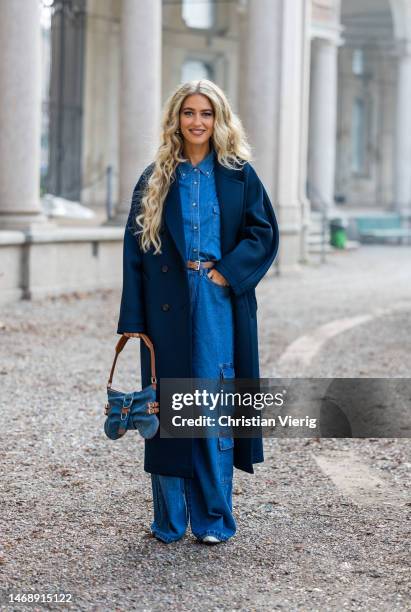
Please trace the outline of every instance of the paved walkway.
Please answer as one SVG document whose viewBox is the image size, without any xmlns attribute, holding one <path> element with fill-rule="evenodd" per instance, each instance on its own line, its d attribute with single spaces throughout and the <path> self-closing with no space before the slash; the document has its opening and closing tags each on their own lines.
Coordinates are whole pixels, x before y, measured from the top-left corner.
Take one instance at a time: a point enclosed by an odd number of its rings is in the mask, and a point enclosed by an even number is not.
<svg viewBox="0 0 411 612">
<path fill-rule="evenodd" d="M 305 610 L 408 610 L 407 493 L 409 489 L 410 448 L 407 440 L 266 440 L 266 462 L 257 467 L 255 476 L 235 473 L 234 507 L 239 529 L 235 538 L 225 545 L 210 548 L 196 543 L 190 534 L 182 541 L 166 547 L 150 537 L 151 504 L 149 476 L 142 471 L 143 442 L 132 433 L 113 444 L 102 435 L 104 389 L 112 359 L 119 300 L 117 291 L 34 303 L 22 302 L 1 308 L 0 369 L 2 423 L 0 453 L 0 594 L 1 610 L 61 609 L 59 604 L 27 605 L 7 604 L 9 593 L 72 593 L 72 602 L 65 608 L 75 610 Z M 406 247 L 368 247 L 356 252 L 336 254 L 323 267 L 309 266 L 301 276 L 267 278 L 258 288 L 262 376 L 410 376 L 411 250 Z M 128 388 L 137 371 L 137 346 L 130 345 L 118 363 L 117 384 Z"/>
</svg>

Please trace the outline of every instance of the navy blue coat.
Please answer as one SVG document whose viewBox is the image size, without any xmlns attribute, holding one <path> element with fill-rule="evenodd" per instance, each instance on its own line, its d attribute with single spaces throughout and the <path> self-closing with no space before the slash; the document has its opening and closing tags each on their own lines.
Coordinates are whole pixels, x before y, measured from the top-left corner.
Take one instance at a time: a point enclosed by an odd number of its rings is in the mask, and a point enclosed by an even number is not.
<svg viewBox="0 0 411 612">
<path fill-rule="evenodd" d="M 181 206 L 177 181 L 172 182 L 166 199 L 161 232 L 162 255 L 154 255 L 152 249 L 144 254 L 132 232 L 133 218 L 137 211 L 144 182 L 152 169 L 152 165 L 145 170 L 134 189 L 129 219 L 125 229 L 123 256 L 123 288 L 117 333 L 144 332 L 151 338 L 155 349 L 157 378 L 192 378 L 190 299 L 185 263 L 185 244 Z M 237 378 L 259 378 L 259 366 L 255 287 L 273 263 L 278 249 L 279 235 L 277 221 L 266 191 L 252 166 L 247 162 L 241 170 L 226 169 L 215 157 L 215 175 L 216 189 L 221 209 L 221 241 L 222 257 L 215 267 L 230 283 L 234 313 L 234 336 L 235 342 L 234 367 Z M 192 439 L 162 439 L 159 435 L 145 442 L 145 472 L 192 478 Z M 264 461 L 262 439 L 235 438 L 234 455 L 234 467 L 253 474 L 253 464 Z M 141 341 L 140 346 L 142 386 L 150 385 L 150 369 L 149 352 Z"/>
</svg>

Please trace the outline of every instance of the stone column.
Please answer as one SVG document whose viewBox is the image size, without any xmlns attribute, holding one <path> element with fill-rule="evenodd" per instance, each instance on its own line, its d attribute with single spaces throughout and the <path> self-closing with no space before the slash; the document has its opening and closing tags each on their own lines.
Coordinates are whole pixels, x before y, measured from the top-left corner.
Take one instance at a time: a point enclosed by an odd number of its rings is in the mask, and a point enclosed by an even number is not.
<svg viewBox="0 0 411 612">
<path fill-rule="evenodd" d="M 299 185 L 299 198 L 301 205 L 301 210 L 300 253 L 300 259 L 301 263 L 305 263 L 309 260 L 308 245 L 308 239 L 311 222 L 311 203 L 307 194 L 307 188 L 308 166 L 307 162 L 308 154 L 309 109 L 310 71 L 311 42 L 309 36 L 305 35 L 302 44 L 302 64 L 301 68 L 302 74 L 301 105 L 301 133 Z M 303 17 L 304 29 L 308 29 L 308 24 L 312 23 L 312 2 L 304 3 L 304 10 Z"/>
<path fill-rule="evenodd" d="M 120 91 L 120 26 L 121 6 L 111 0 L 87 0 L 87 11 L 89 15 L 87 19 L 84 66 L 85 74 L 84 87 L 82 149 L 82 185 L 81 202 L 86 206 L 91 207 L 105 217 L 105 211 L 108 193 L 107 175 L 109 167 L 113 168 L 111 190 L 114 201 L 118 202 L 119 132 L 119 110 L 118 105 L 121 98 Z M 110 87 L 107 87 L 107 74 L 110 74 Z M 92 18 L 96 14 L 99 18 Z"/>
<path fill-rule="evenodd" d="M 276 194 L 276 180 L 275 169 L 277 161 L 278 119 L 279 112 L 281 63 L 280 58 L 281 48 L 282 0 L 277 1 L 267 0 L 248 0 L 248 10 L 242 17 L 242 40 L 240 46 L 240 62 L 245 67 L 240 78 L 239 101 L 239 111 L 253 149 L 253 163 L 268 192 L 273 199 Z"/>
<path fill-rule="evenodd" d="M 338 48 L 335 40 L 317 38 L 312 41 L 311 60 L 311 81 L 308 178 L 309 184 L 308 192 L 314 208 L 321 209 L 325 206 L 328 210 L 334 205 L 334 191 L 336 152 L 337 108 L 338 58 L 337 52 Z"/>
<path fill-rule="evenodd" d="M 0 229 L 28 229 L 34 224 L 44 222 L 45 218 L 41 212 L 39 197 L 40 167 L 41 99 L 41 64 L 40 9 L 39 2 L 31 0 L 19 0 L 19 2 L 0 1 L 0 143 Z"/>
<path fill-rule="evenodd" d="M 397 110 L 396 115 L 395 163 L 394 168 L 394 191 L 395 205 L 398 212 L 411 214 L 411 114 L 410 110 L 411 90 L 411 41 L 405 45 L 400 54 L 398 60 Z"/>
<path fill-rule="evenodd" d="M 121 66 L 119 112 L 119 201 L 114 222 L 123 223 L 126 219 L 129 211 L 132 191 L 142 171 L 153 159 L 153 155 L 158 144 L 158 136 L 160 132 L 161 110 L 161 40 L 162 34 L 161 11 L 161 0 L 122 0 L 121 29 Z"/>
<path fill-rule="evenodd" d="M 307 6 L 305 0 L 249 0 L 247 19 L 244 35 L 244 60 L 245 68 L 240 90 L 240 111 L 253 148 L 255 167 L 271 197 L 280 226 L 280 249 L 276 264 L 283 270 L 297 269 L 304 249 L 301 243 L 301 224 L 303 203 L 301 193 L 302 163 L 306 163 L 302 149 L 306 143 L 303 126 L 307 119 L 305 87 L 307 20 Z"/>
<path fill-rule="evenodd" d="M 279 263 L 282 269 L 291 271 L 298 270 L 305 248 L 302 244 L 302 216 L 304 205 L 301 194 L 301 175 L 306 172 L 301 165 L 306 163 L 306 152 L 302 150 L 307 141 L 304 135 L 304 127 L 308 119 L 308 108 L 307 104 L 304 72 L 308 67 L 305 56 L 307 49 L 305 43 L 308 30 L 308 22 L 307 3 L 303 0 L 283 0 L 283 8 L 281 54 L 281 81 L 278 148 L 278 162 L 277 166 L 278 178 L 277 197 L 283 246 L 280 252 Z"/>
</svg>

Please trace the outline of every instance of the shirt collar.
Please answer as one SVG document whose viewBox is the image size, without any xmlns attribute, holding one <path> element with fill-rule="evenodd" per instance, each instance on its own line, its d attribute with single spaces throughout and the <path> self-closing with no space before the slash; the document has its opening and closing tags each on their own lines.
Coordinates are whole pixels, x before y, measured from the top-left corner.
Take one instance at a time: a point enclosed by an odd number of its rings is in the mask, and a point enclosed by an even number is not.
<svg viewBox="0 0 411 612">
<path fill-rule="evenodd" d="M 214 150 L 212 149 L 209 153 L 197 166 L 193 166 L 189 160 L 179 164 L 179 169 L 182 174 L 192 172 L 196 168 L 204 175 L 208 176 L 212 173 L 214 166 Z"/>
</svg>

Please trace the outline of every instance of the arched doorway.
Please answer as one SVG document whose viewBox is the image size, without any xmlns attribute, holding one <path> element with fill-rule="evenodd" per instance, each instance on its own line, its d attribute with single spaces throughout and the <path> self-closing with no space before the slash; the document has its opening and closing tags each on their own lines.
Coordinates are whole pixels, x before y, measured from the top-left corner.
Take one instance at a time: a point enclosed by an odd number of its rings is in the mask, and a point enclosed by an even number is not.
<svg viewBox="0 0 411 612">
<path fill-rule="evenodd" d="M 389 210 L 393 206 L 395 198 L 395 174 L 393 161 L 395 157 L 397 93 L 397 56 L 392 9 L 389 0 L 343 0 L 341 4 L 341 19 L 344 43 L 339 49 L 338 64 L 337 142 L 335 193 L 336 202 L 350 209 L 371 210 Z"/>
</svg>

